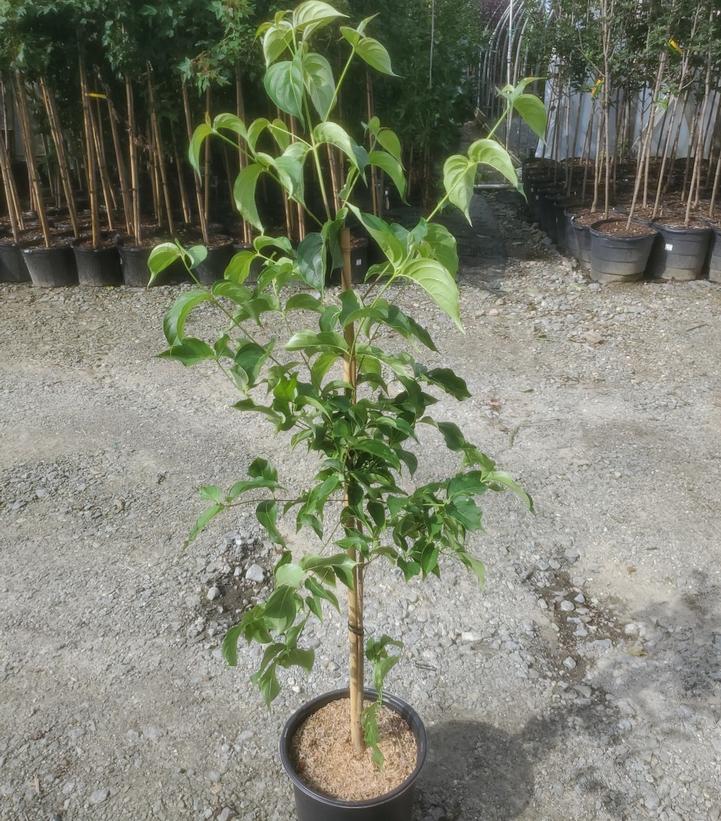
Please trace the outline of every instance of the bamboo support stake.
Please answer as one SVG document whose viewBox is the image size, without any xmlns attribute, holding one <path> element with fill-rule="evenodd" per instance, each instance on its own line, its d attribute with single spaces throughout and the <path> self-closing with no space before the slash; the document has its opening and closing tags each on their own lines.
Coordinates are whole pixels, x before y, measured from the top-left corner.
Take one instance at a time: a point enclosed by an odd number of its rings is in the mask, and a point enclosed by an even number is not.
<svg viewBox="0 0 721 821">
<path fill-rule="evenodd" d="M 117 204 L 115 200 L 113 188 L 110 182 L 109 174 L 104 154 L 104 150 L 102 136 L 97 116 L 97 107 L 92 104 L 89 99 L 88 104 L 88 111 L 92 137 L 95 150 L 95 157 L 99 172 L 102 193 L 106 211 L 106 217 L 107 225 L 109 230 L 114 230 L 114 225 L 113 214 L 116 208 Z"/>
<path fill-rule="evenodd" d="M 236 104 L 236 112 L 241 121 L 245 122 L 245 107 L 242 83 L 242 78 L 240 65 L 236 63 L 235 74 Z M 243 241 L 249 245 L 252 241 L 252 229 L 250 224 L 244 218 L 241 221 Z M 246 155 L 242 143 L 242 139 L 239 134 L 238 139 L 238 157 L 239 167 L 241 170 L 246 167 L 247 163 Z"/>
<path fill-rule="evenodd" d="M 6 146 L 4 135 L 0 135 L 0 173 L 2 177 L 3 184 L 8 213 L 14 242 L 18 243 L 21 226 L 18 216 L 17 203 L 12 190 L 14 186 L 14 181 L 12 175 L 12 171 Z"/>
<path fill-rule="evenodd" d="M 107 103 L 111 134 L 122 201 L 127 234 L 132 234 L 132 197 L 128 186 L 127 171 L 122 151 L 118 130 L 119 116 L 111 97 L 109 87 L 101 79 Z"/>
<path fill-rule="evenodd" d="M 193 175 L 196 203 L 199 216 L 199 221 L 204 244 L 207 246 L 209 242 L 209 238 L 205 214 L 202 184 L 199 174 L 195 171 Z M 182 82 L 182 94 L 188 144 L 191 140 L 193 131 L 192 126 L 192 119 L 188 92 L 186 83 Z"/>
<path fill-rule="evenodd" d="M 31 187 L 46 249 L 50 247 L 50 235 L 41 187 L 34 155 L 32 140 L 32 135 L 23 82 L 18 71 L 15 76 L 16 96 L 18 104 L 18 112 Z"/>
<path fill-rule="evenodd" d="M 65 148 L 63 135 L 54 95 L 50 92 L 44 77 L 40 77 L 39 86 L 43 102 L 50 126 L 51 135 L 55 149 L 61 183 L 75 239 L 79 238 L 79 231 L 77 211 L 72 190 L 72 182 Z"/>
<path fill-rule="evenodd" d="M 370 171 L 372 213 L 376 216 L 380 216 L 381 211 L 378 193 L 378 176 L 376 167 L 371 164 Z M 372 80 L 369 71 L 366 71 L 366 106 L 368 123 L 374 115 L 374 101 Z"/>
<path fill-rule="evenodd" d="M 147 79 L 150 109 L 151 130 L 157 158 L 157 163 L 161 180 L 168 229 L 172 237 L 175 235 L 175 229 L 171 196 L 167 177 L 166 168 L 160 131 L 157 110 L 154 86 L 152 79 L 152 68 L 149 62 L 147 66 Z"/>
<path fill-rule="evenodd" d="M 25 229 L 21 206 L 16 184 L 9 150 L 7 122 L 8 124 L 8 116 L 6 106 L 6 88 L 4 80 L 0 78 L 0 96 L 3 104 L 2 113 L 4 134 L 0 138 L 0 166 L 4 166 L 4 183 L 11 221 L 14 216 L 18 232 Z"/>
<path fill-rule="evenodd" d="M 126 75 L 124 80 L 125 84 L 128 125 L 128 146 L 130 170 L 130 190 L 132 206 L 132 233 L 138 246 L 142 243 L 142 229 L 140 209 L 140 201 L 137 146 L 137 134 L 133 90 L 130 78 Z"/>
<path fill-rule="evenodd" d="M 84 61 L 82 55 L 79 55 L 79 70 L 83 120 L 85 148 L 86 175 L 88 187 L 89 204 L 91 216 L 91 239 L 93 247 L 98 247 L 100 239 L 99 213 L 97 191 L 96 163 L 94 154 L 95 150 L 87 91 L 87 84 Z"/>
<path fill-rule="evenodd" d="M 363 558 L 352 548 L 347 552 L 355 564 L 353 589 L 348 591 L 349 679 L 351 741 L 356 756 L 363 755 L 365 748 L 362 727 L 364 668 L 363 578 L 364 572 Z M 355 403 L 357 382 L 357 363 L 353 352 L 355 347 L 355 330 L 354 323 L 349 323 L 344 330 L 344 336 L 349 352 L 344 361 L 344 379 L 351 387 L 351 401 Z M 343 290 L 350 290 L 352 285 L 351 237 L 349 228 L 343 228 L 341 235 L 341 246 L 343 254 L 342 285 Z"/>
<path fill-rule="evenodd" d="M 210 141 L 205 139 L 204 149 L 203 195 L 204 194 L 203 204 L 204 220 L 205 218 L 206 227 L 209 219 L 210 198 L 209 200 L 210 190 Z M 209 120 L 211 115 L 211 91 L 210 86 L 206 89 L 205 106 L 205 114 L 206 120 Z"/>
<path fill-rule="evenodd" d="M 184 222 L 189 225 L 192 220 L 192 214 L 186 188 L 185 181 L 176 142 L 174 129 L 171 122 L 171 139 L 173 147 L 173 156 L 177 177 Z"/>
</svg>

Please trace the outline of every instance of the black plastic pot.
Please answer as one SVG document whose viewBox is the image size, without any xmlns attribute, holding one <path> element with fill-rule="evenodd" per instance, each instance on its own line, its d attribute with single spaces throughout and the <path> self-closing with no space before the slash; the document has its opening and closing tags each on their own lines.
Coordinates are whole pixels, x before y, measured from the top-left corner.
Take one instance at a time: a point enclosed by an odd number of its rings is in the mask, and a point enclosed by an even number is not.
<svg viewBox="0 0 721 821">
<path fill-rule="evenodd" d="M 199 281 L 206 285 L 211 285 L 215 282 L 224 278 L 225 269 L 235 253 L 233 243 L 229 242 L 227 244 L 208 249 L 208 254 L 206 258 L 193 272 Z"/>
<path fill-rule="evenodd" d="M 48 248 L 43 247 L 23 249 L 22 253 L 34 287 L 62 287 L 78 284 L 78 276 L 72 248 L 68 245 Z"/>
<path fill-rule="evenodd" d="M 152 249 L 150 247 L 119 245 L 118 250 L 120 261 L 123 280 L 125 285 L 133 287 L 147 287 L 150 277 L 150 272 L 148 268 L 148 259 Z"/>
<path fill-rule="evenodd" d="M 708 273 L 709 280 L 714 282 L 721 283 L 721 228 L 713 226 L 712 229 L 712 240 L 709 254 Z"/>
<path fill-rule="evenodd" d="M 591 241 L 591 278 L 602 283 L 638 281 L 643 278 L 656 234 L 652 233 L 640 236 L 629 236 L 610 234 L 599 230 L 601 226 L 615 220 L 602 220 L 593 224 L 590 229 Z"/>
<path fill-rule="evenodd" d="M 389 821 L 411 821 L 412 816 L 415 784 L 425 761 L 428 746 L 425 728 L 419 716 L 407 703 L 396 697 L 384 694 L 383 703 L 406 720 L 415 736 L 417 745 L 417 761 L 413 773 L 396 789 L 378 798 L 356 802 L 338 800 L 314 791 L 303 782 L 295 770 L 291 754 L 291 746 L 295 733 L 306 718 L 330 702 L 348 696 L 348 689 L 327 693 L 305 704 L 289 718 L 283 730 L 280 741 L 280 755 L 283 766 L 293 784 L 298 821 Z M 376 699 L 375 691 L 367 690 L 366 697 Z"/>
<path fill-rule="evenodd" d="M 591 236 L 589 226 L 580 223 L 574 215 L 571 220 L 571 226 L 575 236 L 571 241 L 576 250 L 575 256 L 581 266 L 588 270 L 591 266 Z"/>
<path fill-rule="evenodd" d="M 13 243 L 0 244 L 0 281 L 14 283 L 29 282 L 30 278 L 24 258 L 19 247 Z"/>
<path fill-rule="evenodd" d="M 564 209 L 563 218 L 564 242 L 565 248 L 567 253 L 578 260 L 580 256 L 578 234 L 574 227 L 575 213 L 568 209 Z"/>
<path fill-rule="evenodd" d="M 73 249 L 77 268 L 79 284 L 86 286 L 117 286 L 122 284 L 122 273 L 118 251 L 116 246 L 96 248 L 74 245 Z"/>
<path fill-rule="evenodd" d="M 649 272 L 653 277 L 669 280 L 691 281 L 698 278 L 702 275 L 713 233 L 710 228 L 671 227 L 655 222 L 653 227 L 657 230 L 658 234 L 649 263 Z"/>
</svg>

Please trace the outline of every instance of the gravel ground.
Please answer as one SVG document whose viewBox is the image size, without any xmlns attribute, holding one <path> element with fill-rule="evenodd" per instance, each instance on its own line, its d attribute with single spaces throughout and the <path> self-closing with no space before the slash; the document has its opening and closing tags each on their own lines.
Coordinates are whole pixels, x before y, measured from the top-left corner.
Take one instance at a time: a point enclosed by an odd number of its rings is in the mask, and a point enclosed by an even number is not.
<svg viewBox="0 0 721 821">
<path fill-rule="evenodd" d="M 404 295 L 439 338 L 442 360 L 466 375 L 474 398 L 462 404 L 444 403 L 440 409 L 522 481 L 536 499 L 538 514 L 532 517 L 509 495 L 487 499 L 487 532 L 473 547 L 488 562 L 488 586 L 480 593 L 472 578 L 450 566 L 441 579 L 407 586 L 387 573 L 370 579 L 369 627 L 406 636 L 407 650 L 388 687 L 414 704 L 429 726 L 431 753 L 419 790 L 417 819 L 718 819 L 721 815 L 721 512 L 718 505 L 721 482 L 721 288 L 707 284 L 592 286 L 515 216 L 514 207 L 502 197 L 476 207 L 479 234 L 504 234 L 507 259 L 469 267 L 461 288 L 467 335 L 459 336 L 417 295 Z M 344 684 L 345 634 L 332 618 L 310 636 L 319 660 L 309 679 L 290 674 L 272 712 L 265 709 L 246 679 L 259 654 L 242 646 L 240 669 L 229 669 L 219 656 L 219 640 L 232 614 L 266 585 L 271 551 L 249 519 L 224 520 L 185 554 L 179 546 L 201 504 L 195 491 L 202 482 L 230 483 L 258 452 L 276 462 L 285 480 L 302 482 L 310 465 L 285 454 L 283 438 L 234 414 L 231 389 L 211 370 L 187 369 L 152 357 L 162 347 L 161 318 L 177 288 L 38 291 L 26 286 L 2 286 L 0 301 L 0 819 L 238 819 L 286 821 L 292 817 L 292 797 L 275 752 L 279 730 L 289 712 L 310 696 Z M 433 449 L 420 480 L 455 469 L 454 459 L 429 436 L 422 451 Z"/>
</svg>

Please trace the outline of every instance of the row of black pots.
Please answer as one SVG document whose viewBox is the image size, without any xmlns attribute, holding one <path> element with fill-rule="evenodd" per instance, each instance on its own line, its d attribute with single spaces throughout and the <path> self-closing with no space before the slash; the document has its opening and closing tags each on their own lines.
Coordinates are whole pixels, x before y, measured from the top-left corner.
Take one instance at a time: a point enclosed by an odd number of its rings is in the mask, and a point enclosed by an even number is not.
<svg viewBox="0 0 721 821">
<path fill-rule="evenodd" d="M 0 282 L 22 283 L 32 281 L 33 285 L 41 287 L 60 287 L 78 284 L 86 286 L 117 286 L 123 284 L 134 287 L 146 287 L 149 282 L 148 258 L 152 248 L 120 244 L 99 248 L 74 245 L 20 249 L 16 244 L 0 244 Z M 223 278 L 224 272 L 235 253 L 247 247 L 229 243 L 209 248 L 206 259 L 195 268 L 194 274 L 201 283 L 208 285 Z M 357 242 L 350 253 L 354 281 L 363 281 L 367 268 L 367 242 Z M 158 284 L 175 284 L 189 280 L 183 263 L 178 262 L 169 268 L 158 280 Z"/>
<path fill-rule="evenodd" d="M 664 280 L 689 281 L 701 278 L 707 270 L 710 281 L 721 282 L 721 230 L 717 227 L 676 227 L 657 223 L 647 224 L 650 232 L 640 236 L 623 236 L 602 231 L 599 223 L 587 227 L 577 222 L 572 211 L 566 209 L 564 216 L 565 230 L 557 243 L 561 250 L 575 256 L 581 265 L 589 270 L 593 279 L 600 282 L 617 282 L 640 280 L 646 276 Z"/>
<path fill-rule="evenodd" d="M 123 284 L 135 287 L 147 287 L 150 276 L 147 262 L 152 248 L 119 244 L 98 248 L 67 244 L 48 248 L 41 247 L 21 249 L 16 244 L 0 244 L 0 282 L 20 283 L 29 282 L 38 287 L 61 287 L 79 284 L 85 286 L 117 286 Z M 208 257 L 196 268 L 195 275 L 203 284 L 209 284 L 223 277 L 224 271 L 237 249 L 231 242 L 208 250 Z M 160 279 L 159 284 L 173 284 L 187 280 L 185 268 L 179 262 Z"/>
</svg>

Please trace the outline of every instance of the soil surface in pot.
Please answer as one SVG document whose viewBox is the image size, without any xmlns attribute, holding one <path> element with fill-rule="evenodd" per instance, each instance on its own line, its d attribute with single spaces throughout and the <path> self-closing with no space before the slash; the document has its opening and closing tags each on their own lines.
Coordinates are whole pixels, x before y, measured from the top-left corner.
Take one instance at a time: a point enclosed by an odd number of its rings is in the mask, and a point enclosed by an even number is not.
<svg viewBox="0 0 721 821">
<path fill-rule="evenodd" d="M 414 771 L 417 760 L 417 746 L 414 734 L 405 720 L 391 709 L 383 707 L 379 713 L 380 749 L 384 756 L 384 766 L 380 770 L 372 763 L 370 749 L 360 758 L 355 757 L 348 728 L 349 698 L 332 701 L 307 718 L 297 731 L 292 742 L 293 763 L 299 776 L 311 789 L 337 799 L 347 801 L 362 801 L 376 798 L 390 792 L 402 784 Z"/>
<path fill-rule="evenodd" d="M 603 211 L 591 211 L 586 209 L 575 211 L 576 223 L 581 226 L 588 227 L 594 223 L 604 219 L 604 215 Z"/>
<path fill-rule="evenodd" d="M 629 226 L 626 219 L 612 219 L 598 223 L 593 226 L 596 231 L 609 235 L 627 237 L 638 237 L 649 236 L 655 234 L 656 230 L 643 223 L 635 222 L 632 221 Z"/>
</svg>

